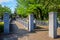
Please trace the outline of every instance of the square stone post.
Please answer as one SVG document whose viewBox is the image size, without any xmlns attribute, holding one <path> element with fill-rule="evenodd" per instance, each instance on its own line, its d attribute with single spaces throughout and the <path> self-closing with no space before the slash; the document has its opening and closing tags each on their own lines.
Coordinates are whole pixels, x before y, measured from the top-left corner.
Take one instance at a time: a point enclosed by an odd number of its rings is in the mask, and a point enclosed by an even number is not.
<svg viewBox="0 0 60 40">
<path fill-rule="evenodd" d="M 4 13 L 4 17 L 3 15 L 4 19 L 3 17 L 4 23 L 4 34 L 8 34 L 9 32 L 9 14 L 8 13 Z"/>
<path fill-rule="evenodd" d="M 49 37 L 56 38 L 57 36 L 57 12 L 50 12 L 49 15 Z"/>
<path fill-rule="evenodd" d="M 34 31 L 34 21 L 33 23 L 34 19 L 33 14 L 30 14 L 29 17 L 29 30 L 30 32 Z"/>
</svg>

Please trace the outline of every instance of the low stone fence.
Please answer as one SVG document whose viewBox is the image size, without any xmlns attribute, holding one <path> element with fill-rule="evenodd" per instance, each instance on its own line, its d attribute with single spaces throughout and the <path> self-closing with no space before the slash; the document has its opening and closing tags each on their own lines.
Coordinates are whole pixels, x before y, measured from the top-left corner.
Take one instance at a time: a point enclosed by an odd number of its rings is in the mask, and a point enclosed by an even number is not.
<svg viewBox="0 0 60 40">
<path fill-rule="evenodd" d="M 17 18 L 19 19 L 15 19 L 26 27 L 28 27 L 28 23 L 26 19 L 25 19 Z"/>
<path fill-rule="evenodd" d="M 47 21 L 40 21 L 36 20 L 36 25 L 43 26 L 48 26 L 49 24 L 49 22 Z"/>
<path fill-rule="evenodd" d="M 36 25 L 43 26 L 49 26 L 49 22 L 47 21 L 40 21 L 36 20 Z M 58 25 L 56 26 L 60 27 L 60 21 L 58 21 Z"/>
<path fill-rule="evenodd" d="M 26 27 L 28 27 L 29 23 L 26 18 L 22 19 L 23 18 L 17 18 L 19 19 L 15 19 L 24 25 Z M 36 20 L 36 25 L 43 26 L 49 26 L 49 22 L 47 21 L 42 21 Z M 58 21 L 58 25 L 56 26 L 60 27 L 60 21 Z"/>
</svg>

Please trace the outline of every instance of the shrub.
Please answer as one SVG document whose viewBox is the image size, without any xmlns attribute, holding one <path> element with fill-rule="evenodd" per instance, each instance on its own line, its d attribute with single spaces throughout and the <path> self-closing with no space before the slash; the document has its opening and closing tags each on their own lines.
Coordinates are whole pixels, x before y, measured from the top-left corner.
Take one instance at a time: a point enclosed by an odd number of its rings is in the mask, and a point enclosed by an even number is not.
<svg viewBox="0 0 60 40">
<path fill-rule="evenodd" d="M 0 33 L 3 32 L 4 28 L 4 22 L 0 22 Z"/>
</svg>

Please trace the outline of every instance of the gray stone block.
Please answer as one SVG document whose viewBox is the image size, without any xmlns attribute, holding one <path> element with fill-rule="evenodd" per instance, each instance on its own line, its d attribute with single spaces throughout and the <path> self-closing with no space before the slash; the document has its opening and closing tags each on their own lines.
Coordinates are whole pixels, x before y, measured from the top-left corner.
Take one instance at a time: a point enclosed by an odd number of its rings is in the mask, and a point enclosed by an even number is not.
<svg viewBox="0 0 60 40">
<path fill-rule="evenodd" d="M 34 20 L 33 14 L 30 14 L 29 17 L 29 29 L 30 33 L 32 31 L 34 31 L 34 24 L 33 20 Z"/>
<path fill-rule="evenodd" d="M 9 14 L 8 13 L 4 13 L 4 19 L 3 17 L 4 23 L 4 33 L 7 34 L 9 33 L 9 22 L 10 24 L 9 19 Z"/>
<path fill-rule="evenodd" d="M 55 12 L 50 12 L 49 15 L 49 37 L 56 38 L 57 36 L 57 13 Z"/>
</svg>

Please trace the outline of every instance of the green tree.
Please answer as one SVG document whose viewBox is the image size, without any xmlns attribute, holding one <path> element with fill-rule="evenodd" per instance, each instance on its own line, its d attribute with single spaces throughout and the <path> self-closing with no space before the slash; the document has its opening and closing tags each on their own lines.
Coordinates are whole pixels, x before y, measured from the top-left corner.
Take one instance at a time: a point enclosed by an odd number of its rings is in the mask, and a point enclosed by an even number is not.
<svg viewBox="0 0 60 40">
<path fill-rule="evenodd" d="M 5 12 L 9 12 L 7 13 L 11 14 L 11 9 L 5 6 L 3 8 L 1 4 L 0 6 L 0 16 L 3 20 L 3 16 Z"/>
<path fill-rule="evenodd" d="M 57 11 L 58 8 L 60 8 L 59 4 L 60 6 L 60 0 L 17 0 L 18 4 L 17 9 L 17 13 L 20 15 L 27 15 L 33 12 L 33 13 L 38 20 L 40 18 L 42 20 L 45 18 L 49 19 L 48 18 L 48 12 L 53 11 Z"/>
</svg>

